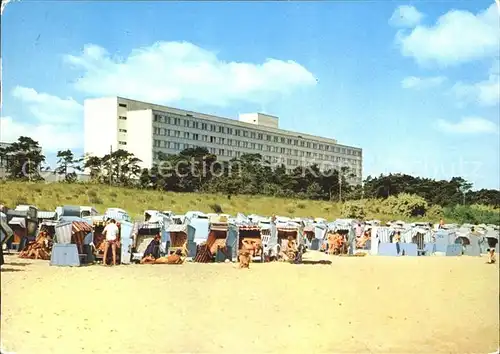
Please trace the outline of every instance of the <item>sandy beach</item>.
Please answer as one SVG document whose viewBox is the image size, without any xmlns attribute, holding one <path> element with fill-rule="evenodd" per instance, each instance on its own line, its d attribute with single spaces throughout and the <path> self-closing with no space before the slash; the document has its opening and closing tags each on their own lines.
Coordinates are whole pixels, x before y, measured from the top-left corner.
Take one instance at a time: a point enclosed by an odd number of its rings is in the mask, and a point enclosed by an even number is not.
<svg viewBox="0 0 500 354">
<path fill-rule="evenodd" d="M 485 264 L 487 258 L 457 257 L 331 257 L 332 265 L 294 265 L 286 263 L 252 264 L 249 270 L 237 269 L 235 264 L 134 265 L 113 267 L 93 266 L 74 268 L 49 267 L 48 261 L 30 261 L 7 255 L 1 274 L 1 336 L 3 351 L 19 353 L 255 353 L 352 353 L 356 352 L 403 353 L 492 353 L 499 347 L 499 311 L 498 266 Z M 321 256 L 310 251 L 306 256 L 317 258 Z"/>
</svg>

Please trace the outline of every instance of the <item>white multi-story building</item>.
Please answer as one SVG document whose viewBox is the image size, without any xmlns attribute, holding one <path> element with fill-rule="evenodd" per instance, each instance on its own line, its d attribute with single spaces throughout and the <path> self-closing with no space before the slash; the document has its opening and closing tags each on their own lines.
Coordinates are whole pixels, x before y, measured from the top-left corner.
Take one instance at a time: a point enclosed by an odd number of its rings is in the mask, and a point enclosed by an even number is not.
<svg viewBox="0 0 500 354">
<path fill-rule="evenodd" d="M 157 161 L 159 153 L 176 154 L 187 148 L 199 146 L 205 147 L 220 160 L 227 161 L 248 153 L 257 153 L 272 164 L 283 164 L 290 170 L 301 166 L 305 167 L 316 163 L 324 170 L 346 166 L 355 177 L 352 182 L 361 184 L 362 174 L 362 149 L 354 147 L 338 144 L 336 140 L 279 129 L 277 117 L 259 113 L 241 114 L 238 120 L 231 119 L 117 97 L 107 98 L 87 99 L 84 103 L 84 152 L 91 155 L 103 156 L 113 150 L 121 149 L 129 151 L 142 160 L 142 167 L 149 168 Z"/>
</svg>

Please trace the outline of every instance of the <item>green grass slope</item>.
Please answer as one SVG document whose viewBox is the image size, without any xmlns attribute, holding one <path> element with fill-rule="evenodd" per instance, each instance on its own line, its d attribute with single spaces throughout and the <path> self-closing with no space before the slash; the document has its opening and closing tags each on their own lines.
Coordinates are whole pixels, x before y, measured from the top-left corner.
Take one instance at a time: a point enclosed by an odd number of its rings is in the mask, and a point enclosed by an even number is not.
<svg viewBox="0 0 500 354">
<path fill-rule="evenodd" d="M 341 204 L 333 202 L 291 199 L 262 196 L 232 196 L 230 200 L 226 195 L 195 193 L 179 193 L 112 187 L 105 185 L 91 184 L 41 183 L 8 181 L 0 184 L 0 202 L 11 208 L 19 204 L 31 204 L 37 206 L 40 210 L 53 211 L 57 206 L 66 205 L 82 205 L 93 206 L 100 212 L 104 212 L 107 207 L 117 207 L 125 209 L 133 218 L 142 218 L 143 211 L 148 209 L 163 210 L 170 210 L 180 214 L 192 210 L 198 210 L 204 212 L 214 212 L 213 206 L 218 205 L 226 213 L 234 215 L 239 212 L 249 215 L 253 213 L 268 216 L 275 214 L 284 216 L 313 217 L 322 217 L 328 220 L 333 220 L 341 217 Z M 369 213 L 367 219 L 375 218 L 384 221 L 406 218 L 399 215 L 392 215 Z"/>
</svg>

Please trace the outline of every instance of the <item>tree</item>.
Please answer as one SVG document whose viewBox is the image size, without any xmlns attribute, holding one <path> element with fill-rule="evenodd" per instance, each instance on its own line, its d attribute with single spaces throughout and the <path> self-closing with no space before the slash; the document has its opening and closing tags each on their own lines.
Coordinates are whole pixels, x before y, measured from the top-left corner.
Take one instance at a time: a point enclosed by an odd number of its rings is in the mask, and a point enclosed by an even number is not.
<svg viewBox="0 0 500 354">
<path fill-rule="evenodd" d="M 3 148 L 0 148 L 0 156 L 6 163 L 6 170 L 9 178 L 13 179 L 32 180 L 39 180 L 43 179 L 40 175 L 41 164 L 45 161 L 45 157 L 38 142 L 26 136 L 20 136 L 17 141 Z"/>
<path fill-rule="evenodd" d="M 473 184 L 466 181 L 460 178 L 458 178 L 457 177 L 456 182 L 459 186 L 458 185 L 458 189 L 463 196 L 463 205 L 465 205 L 466 201 L 466 197 L 467 193 L 471 191 Z"/>
<path fill-rule="evenodd" d="M 134 154 L 122 149 L 119 149 L 102 157 L 101 162 L 101 169 L 104 170 L 101 179 L 115 185 L 129 186 L 135 183 L 140 177 L 142 171 L 139 165 L 141 160 L 134 156 Z"/>
<path fill-rule="evenodd" d="M 90 171 L 90 175 L 91 181 L 101 183 L 105 182 L 104 181 L 103 174 L 104 176 L 104 168 L 102 158 L 95 156 L 90 155 L 86 155 L 84 158 L 84 168 L 89 170 Z"/>
<path fill-rule="evenodd" d="M 72 151 L 68 149 L 62 151 L 58 151 L 57 155 L 58 159 L 57 166 L 54 172 L 60 175 L 64 175 L 65 182 L 75 182 L 77 178 L 76 170 L 80 172 L 83 170 L 81 164 L 84 158 L 76 159 Z M 71 172 L 67 172 L 71 169 Z"/>
<path fill-rule="evenodd" d="M 95 182 L 115 185 L 130 186 L 139 181 L 141 185 L 145 183 L 143 175 L 143 171 L 138 164 L 142 161 L 129 152 L 121 149 L 101 157 L 89 155 L 85 156 L 84 168 L 89 169 L 91 180 Z"/>
</svg>

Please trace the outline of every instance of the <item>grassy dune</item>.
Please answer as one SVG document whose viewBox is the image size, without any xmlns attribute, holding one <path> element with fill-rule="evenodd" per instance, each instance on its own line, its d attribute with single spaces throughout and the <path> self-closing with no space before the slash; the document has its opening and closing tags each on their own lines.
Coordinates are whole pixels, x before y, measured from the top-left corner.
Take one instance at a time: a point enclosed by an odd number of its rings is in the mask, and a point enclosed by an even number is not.
<svg viewBox="0 0 500 354">
<path fill-rule="evenodd" d="M 19 204 L 29 204 L 36 205 L 41 210 L 55 210 L 56 206 L 67 205 L 92 205 L 100 212 L 104 212 L 107 207 L 119 207 L 125 209 L 132 217 L 137 218 L 141 217 L 144 210 L 150 209 L 163 210 L 171 210 L 177 213 L 183 213 L 190 210 L 198 210 L 204 212 L 213 212 L 212 205 L 219 204 L 224 213 L 234 215 L 239 212 L 249 214 L 293 216 L 308 217 L 322 217 L 330 220 L 341 217 L 341 204 L 331 202 L 280 198 L 261 196 L 232 196 L 230 200 L 224 195 L 196 193 L 177 193 L 112 187 L 104 185 L 88 184 L 43 183 L 13 182 L 9 181 L 0 184 L 0 202 L 12 208 Z M 385 221 L 404 218 L 398 215 L 389 215 L 371 214 L 367 218 L 375 218 Z"/>
</svg>

